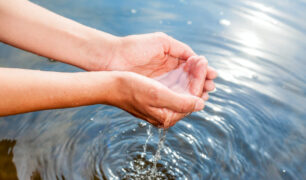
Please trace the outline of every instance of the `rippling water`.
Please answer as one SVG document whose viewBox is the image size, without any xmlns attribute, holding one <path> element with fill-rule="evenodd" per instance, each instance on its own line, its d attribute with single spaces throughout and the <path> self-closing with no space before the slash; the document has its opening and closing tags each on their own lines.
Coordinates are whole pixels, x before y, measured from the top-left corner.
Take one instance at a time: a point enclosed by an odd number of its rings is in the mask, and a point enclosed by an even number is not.
<svg viewBox="0 0 306 180">
<path fill-rule="evenodd" d="M 265 1 L 261 0 L 253 1 L 212 1 L 190 0 L 164 1 L 160 0 L 144 1 L 69 0 L 65 1 L 56 0 L 50 1 L 34 0 L 39 4 L 58 13 L 87 25 L 121 36 L 131 34 L 163 31 L 188 44 L 199 54 L 206 55 L 211 66 L 218 70 L 217 89 L 211 96 L 204 110 L 190 115 L 168 130 L 164 146 L 161 152 L 161 159 L 157 164 L 157 178 L 163 179 L 306 179 L 306 51 L 306 2 L 302 0 Z M 97 105 L 77 108 L 37 112 L 0 118 L 0 179 L 94 179 L 129 179 L 133 177 L 146 177 L 152 167 L 159 140 L 157 129 L 152 127 L 153 136 L 148 140 L 146 156 L 142 156 L 144 145 L 148 137 L 147 131 L 149 125 L 116 108 L 108 106 Z M 26 68 L 56 71 L 81 71 L 76 68 L 56 62 L 1 44 L 0 49 L 0 66 Z"/>
</svg>

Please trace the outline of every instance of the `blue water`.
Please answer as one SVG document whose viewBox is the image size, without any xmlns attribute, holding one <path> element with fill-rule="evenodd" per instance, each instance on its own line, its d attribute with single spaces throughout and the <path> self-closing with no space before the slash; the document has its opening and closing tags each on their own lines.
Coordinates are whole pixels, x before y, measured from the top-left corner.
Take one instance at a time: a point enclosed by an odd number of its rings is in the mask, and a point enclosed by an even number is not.
<svg viewBox="0 0 306 180">
<path fill-rule="evenodd" d="M 242 1 L 234 0 L 230 1 L 180 0 L 173 1 L 153 0 L 149 1 L 137 0 L 130 1 L 84 0 L 55 0 L 51 1 L 35 0 L 35 2 L 55 12 L 87 25 L 119 36 L 162 31 L 188 44 L 198 53 L 207 56 L 210 65 L 218 71 L 219 77 L 216 81 L 216 91 L 211 94 L 204 110 L 190 115 L 168 130 L 164 148 L 161 152 L 161 159 L 156 166 L 160 179 L 293 179 L 301 180 L 306 178 L 306 4 L 304 0 L 290 0 L 274 1 L 270 0 Z M 142 158 L 143 146 L 148 136 L 147 131 L 149 125 L 121 110 L 110 106 L 97 105 L 75 108 L 44 111 L 0 118 L 0 177 L 27 179 L 130 179 L 134 177 L 147 177 L 137 174 L 137 167 L 151 168 L 153 156 L 156 151 L 159 139 L 157 129 L 153 128 L 153 137 L 149 140 L 146 156 Z M 57 71 L 73 72 L 82 70 L 57 62 L 52 62 L 44 58 L 0 43 L 0 66 Z"/>
</svg>

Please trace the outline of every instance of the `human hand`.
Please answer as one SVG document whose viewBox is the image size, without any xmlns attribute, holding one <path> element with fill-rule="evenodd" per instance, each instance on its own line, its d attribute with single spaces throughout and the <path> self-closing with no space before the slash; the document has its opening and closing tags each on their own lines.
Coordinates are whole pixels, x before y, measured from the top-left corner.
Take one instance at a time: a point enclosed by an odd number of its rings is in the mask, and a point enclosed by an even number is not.
<svg viewBox="0 0 306 180">
<path fill-rule="evenodd" d="M 208 69 L 207 66 L 208 63 L 204 56 L 191 56 L 187 61 L 183 63 L 177 68 L 165 74 L 158 77 L 154 78 L 160 82 L 176 92 L 183 93 L 191 94 L 195 96 L 201 97 L 205 100 L 208 100 L 208 92 L 209 92 L 215 89 L 215 85 L 213 80 L 216 76 L 216 73 L 207 74 Z M 209 77 L 205 76 L 209 75 Z"/>
<path fill-rule="evenodd" d="M 161 76 L 154 78 L 163 84 L 173 91 L 184 94 L 190 94 L 195 96 L 202 97 L 203 100 L 207 100 L 208 96 L 207 92 L 212 91 L 215 87 L 213 81 L 209 80 L 205 81 L 207 73 L 207 63 L 206 59 L 202 56 L 191 56 L 186 62 L 181 64 L 178 68 L 167 73 Z M 166 127 L 172 126 L 179 120 L 187 114 L 173 114 L 173 121 L 165 122 Z"/>
<path fill-rule="evenodd" d="M 187 114 L 194 111 L 198 111 L 204 108 L 204 101 L 200 98 L 193 96 L 189 94 L 181 94 L 171 90 L 164 85 L 157 81 L 131 72 L 118 72 L 119 79 L 115 89 L 113 92 L 114 94 L 108 99 L 108 104 L 118 107 L 128 112 L 137 117 L 147 121 L 152 124 L 156 126 L 164 128 L 168 128 Z"/>
<path fill-rule="evenodd" d="M 163 33 L 158 32 L 158 33 L 145 34 L 141 35 L 133 35 L 121 38 L 117 40 L 112 51 L 111 50 L 110 56 L 104 66 L 103 65 L 103 70 L 111 70 L 129 71 L 144 75 L 148 77 L 156 77 L 175 69 L 182 63 L 192 56 L 196 55 L 191 48 L 187 45 Z M 216 71 L 209 67 L 208 66 L 207 75 L 207 79 L 210 80 L 214 79 L 216 76 Z"/>
</svg>

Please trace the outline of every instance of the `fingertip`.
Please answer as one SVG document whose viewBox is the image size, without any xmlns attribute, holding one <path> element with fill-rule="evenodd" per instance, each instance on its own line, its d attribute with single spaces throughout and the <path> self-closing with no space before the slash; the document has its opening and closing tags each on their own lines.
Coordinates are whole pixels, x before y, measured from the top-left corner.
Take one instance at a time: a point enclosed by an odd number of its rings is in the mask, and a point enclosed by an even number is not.
<svg viewBox="0 0 306 180">
<path fill-rule="evenodd" d="M 209 99 L 209 95 L 208 92 L 205 92 L 202 96 L 201 98 L 205 101 L 207 101 Z"/>
<path fill-rule="evenodd" d="M 202 55 L 200 56 L 199 57 L 201 61 L 202 62 L 206 64 L 208 64 L 208 61 L 206 57 Z"/>
<path fill-rule="evenodd" d="M 215 83 L 211 80 L 206 80 L 205 84 L 204 85 L 204 90 L 207 91 L 213 91 L 215 88 Z"/>
<path fill-rule="evenodd" d="M 208 65 L 207 72 L 207 79 L 213 80 L 214 79 L 215 79 L 218 75 L 217 71 L 213 68 L 209 66 Z"/>
<path fill-rule="evenodd" d="M 202 100 L 204 99 L 199 98 L 198 97 L 196 102 L 194 111 L 199 111 L 203 109 L 205 105 L 204 101 Z"/>
<path fill-rule="evenodd" d="M 198 64 L 202 66 L 206 66 L 204 67 L 206 68 L 208 64 L 208 62 L 204 56 L 200 56 L 200 58 Z"/>
<path fill-rule="evenodd" d="M 188 61 L 192 61 L 197 59 L 199 57 L 197 55 L 193 55 L 191 56 L 186 60 Z"/>
<path fill-rule="evenodd" d="M 207 70 L 208 62 L 203 60 L 199 60 L 197 64 L 197 68 L 199 72 L 198 73 L 202 75 L 202 76 L 199 77 L 202 77 L 203 76 L 203 80 L 205 80 L 207 75 Z"/>
</svg>

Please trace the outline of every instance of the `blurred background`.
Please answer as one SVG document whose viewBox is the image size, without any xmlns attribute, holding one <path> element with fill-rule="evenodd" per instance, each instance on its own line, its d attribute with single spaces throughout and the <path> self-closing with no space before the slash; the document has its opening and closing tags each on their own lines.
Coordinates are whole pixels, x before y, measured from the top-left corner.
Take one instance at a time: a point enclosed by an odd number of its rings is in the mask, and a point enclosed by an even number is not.
<svg viewBox="0 0 306 180">
<path fill-rule="evenodd" d="M 219 76 L 216 82 L 216 91 L 211 93 L 211 97 L 204 110 L 190 115 L 168 130 L 165 146 L 161 151 L 161 159 L 157 165 L 158 174 L 156 179 L 306 179 L 306 13 L 306 0 L 265 0 L 234 0 L 230 1 L 222 0 L 209 1 L 205 0 L 153 0 L 149 1 L 135 0 L 126 1 L 114 0 L 56 0 L 50 1 L 34 0 L 34 2 L 54 12 L 100 30 L 116 35 L 121 36 L 162 31 L 191 46 L 196 53 L 206 56 L 210 65 L 218 71 Z M 148 130 L 150 125 L 117 108 L 101 105 L 76 108 L 43 111 L 0 118 L 0 179 L 148 179 L 149 172 L 159 139 L 157 129 L 152 127 L 153 137 L 148 140 L 147 153 L 142 157 L 143 147 L 148 136 Z M 77 68 L 41 57 L 0 43 L 0 67 L 8 67 L 70 72 L 83 71 Z"/>
</svg>

